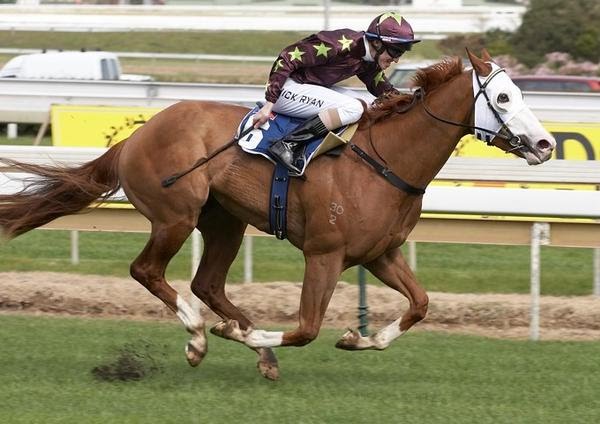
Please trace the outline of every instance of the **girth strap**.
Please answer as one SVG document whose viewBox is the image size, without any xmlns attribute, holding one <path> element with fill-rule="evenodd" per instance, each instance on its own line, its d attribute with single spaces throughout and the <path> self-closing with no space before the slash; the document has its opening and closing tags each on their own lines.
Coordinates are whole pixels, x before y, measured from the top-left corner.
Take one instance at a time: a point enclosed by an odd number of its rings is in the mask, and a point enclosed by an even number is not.
<svg viewBox="0 0 600 424">
<path fill-rule="evenodd" d="M 388 168 L 378 162 L 356 145 L 350 142 L 351 149 L 361 157 L 365 161 L 374 168 L 376 172 L 384 178 L 395 187 L 409 194 L 416 195 L 423 195 L 426 190 L 415 187 L 407 183 L 395 174 Z"/>
<path fill-rule="evenodd" d="M 290 179 L 288 169 L 280 163 L 276 163 L 273 173 L 270 194 L 269 221 L 270 223 L 270 232 L 275 235 L 278 239 L 282 240 L 287 237 L 287 198 Z"/>
</svg>

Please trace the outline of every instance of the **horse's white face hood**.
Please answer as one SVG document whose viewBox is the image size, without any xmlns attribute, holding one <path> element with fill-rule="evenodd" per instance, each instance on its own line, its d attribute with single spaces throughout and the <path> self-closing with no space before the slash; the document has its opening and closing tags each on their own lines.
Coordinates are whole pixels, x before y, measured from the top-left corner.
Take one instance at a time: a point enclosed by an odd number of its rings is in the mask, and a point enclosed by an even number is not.
<svg viewBox="0 0 600 424">
<path fill-rule="evenodd" d="M 502 131 L 504 125 L 512 134 L 520 139 L 520 143 L 515 146 L 514 150 L 522 154 L 530 165 L 539 164 L 549 159 L 556 145 L 556 141 L 549 132 L 544 129 L 539 121 L 524 102 L 522 93 L 503 70 L 491 61 L 492 71 L 486 76 L 478 76 L 473 70 L 473 91 L 476 98 L 474 121 L 476 138 L 489 143 L 495 137 L 497 132 L 508 133 L 506 130 Z M 486 92 L 479 93 L 482 86 Z"/>
</svg>

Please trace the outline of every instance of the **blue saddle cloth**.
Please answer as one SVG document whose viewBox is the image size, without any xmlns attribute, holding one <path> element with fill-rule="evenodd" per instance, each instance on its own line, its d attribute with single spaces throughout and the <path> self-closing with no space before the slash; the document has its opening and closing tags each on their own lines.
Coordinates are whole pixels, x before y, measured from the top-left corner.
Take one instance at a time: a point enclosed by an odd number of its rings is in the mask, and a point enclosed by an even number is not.
<svg viewBox="0 0 600 424">
<path fill-rule="evenodd" d="M 239 145 L 246 153 L 261 155 L 274 163 L 276 163 L 267 150 L 270 145 L 292 131 L 305 120 L 301 118 L 296 118 L 285 115 L 273 113 L 271 117 L 262 127 L 252 130 L 237 140 Z M 298 176 L 303 175 L 308 164 L 323 141 L 326 136 L 322 136 L 311 141 L 303 146 L 295 162 L 301 172 Z M 260 110 L 260 106 L 255 106 L 242 120 L 237 131 L 237 137 L 250 129 L 253 124 L 252 116 Z M 336 135 L 342 133 L 347 127 L 342 127 L 336 131 Z"/>
</svg>

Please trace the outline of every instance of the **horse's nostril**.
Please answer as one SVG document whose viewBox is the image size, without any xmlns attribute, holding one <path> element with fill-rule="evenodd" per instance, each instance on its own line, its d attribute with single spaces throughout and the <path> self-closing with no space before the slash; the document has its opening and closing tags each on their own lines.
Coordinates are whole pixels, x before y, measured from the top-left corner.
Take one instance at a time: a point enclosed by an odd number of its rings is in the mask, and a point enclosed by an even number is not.
<svg viewBox="0 0 600 424">
<path fill-rule="evenodd" d="M 548 140 L 543 139 L 537 142 L 537 148 L 541 151 L 547 150 L 551 148 L 552 145 L 551 144 Z"/>
</svg>

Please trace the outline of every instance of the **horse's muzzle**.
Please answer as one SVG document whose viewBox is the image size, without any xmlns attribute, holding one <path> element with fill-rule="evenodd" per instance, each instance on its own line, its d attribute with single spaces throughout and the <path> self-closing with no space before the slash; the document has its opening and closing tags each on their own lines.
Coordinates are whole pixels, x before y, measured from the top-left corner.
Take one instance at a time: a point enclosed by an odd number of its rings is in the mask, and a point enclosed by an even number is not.
<svg viewBox="0 0 600 424">
<path fill-rule="evenodd" d="M 520 136 L 525 143 L 526 147 L 520 150 L 529 165 L 538 165 L 550 159 L 556 145 L 556 141 L 552 138 L 543 138 L 536 141 L 528 140 L 525 136 Z"/>
</svg>

